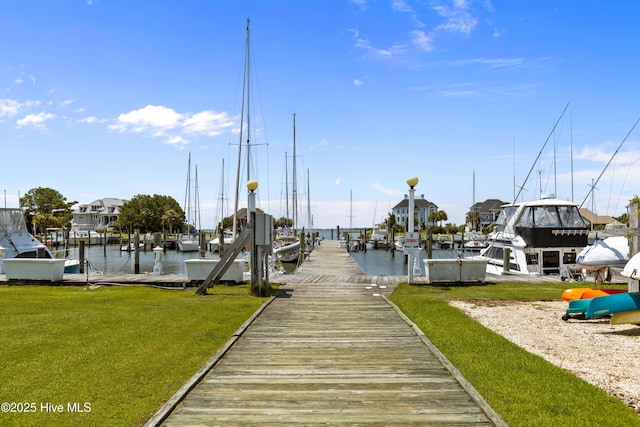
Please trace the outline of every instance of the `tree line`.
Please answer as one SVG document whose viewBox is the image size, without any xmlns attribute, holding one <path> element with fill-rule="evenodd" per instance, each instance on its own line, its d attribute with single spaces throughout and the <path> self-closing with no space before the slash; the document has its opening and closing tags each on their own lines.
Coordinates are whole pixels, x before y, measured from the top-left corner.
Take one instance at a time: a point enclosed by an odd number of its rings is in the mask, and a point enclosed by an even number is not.
<svg viewBox="0 0 640 427">
<path fill-rule="evenodd" d="M 186 228 L 185 217 L 185 212 L 179 204 L 173 197 L 155 194 L 151 195 L 138 194 L 122 206 L 114 227 L 114 231 L 126 231 L 130 229 L 136 229 L 143 233 L 150 233 L 166 231 L 170 233 L 179 232 Z M 69 200 L 57 190 L 46 187 L 38 187 L 28 191 L 19 201 L 20 206 L 24 211 L 29 232 L 43 231 L 47 228 L 57 228 L 70 229 L 73 216 L 72 207 L 79 202 Z M 274 228 L 285 228 L 292 227 L 293 221 L 289 218 L 282 217 L 274 220 Z M 225 217 L 222 222 L 222 228 L 227 229 L 232 229 L 233 217 Z M 188 225 L 195 228 L 195 224 Z"/>
</svg>

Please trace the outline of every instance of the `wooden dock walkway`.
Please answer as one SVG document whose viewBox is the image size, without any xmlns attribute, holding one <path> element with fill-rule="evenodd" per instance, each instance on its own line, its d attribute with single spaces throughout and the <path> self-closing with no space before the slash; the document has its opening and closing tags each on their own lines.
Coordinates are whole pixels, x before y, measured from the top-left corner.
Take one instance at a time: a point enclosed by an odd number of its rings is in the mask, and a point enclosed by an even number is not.
<svg viewBox="0 0 640 427">
<path fill-rule="evenodd" d="M 365 276 L 348 253 L 333 242 L 325 241 L 294 274 L 285 276 L 287 284 L 282 286 L 280 296 L 274 299 L 244 328 L 238 332 L 233 344 L 224 349 L 148 422 L 148 426 L 281 425 L 311 426 L 316 425 L 505 425 L 501 419 L 432 345 L 383 295 L 393 284 L 377 285 L 377 281 L 384 282 L 386 278 Z"/>
</svg>

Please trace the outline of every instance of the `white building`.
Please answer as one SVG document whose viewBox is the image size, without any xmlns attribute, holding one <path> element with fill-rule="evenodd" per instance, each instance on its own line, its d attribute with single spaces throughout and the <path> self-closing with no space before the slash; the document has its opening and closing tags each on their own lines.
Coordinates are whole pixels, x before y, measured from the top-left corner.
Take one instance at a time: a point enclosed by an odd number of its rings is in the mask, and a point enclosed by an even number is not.
<svg viewBox="0 0 640 427">
<path fill-rule="evenodd" d="M 417 220 L 417 227 L 426 227 L 436 225 L 428 221 L 429 215 L 432 212 L 437 212 L 439 207 L 435 204 L 425 199 L 423 194 L 419 197 L 414 199 L 414 220 Z M 393 207 L 392 212 L 395 216 L 396 220 L 396 224 L 405 225 L 408 220 L 409 208 L 409 200 L 407 195 L 405 195 L 404 199 Z"/>
<path fill-rule="evenodd" d="M 117 220 L 123 205 L 128 201 L 123 199 L 113 198 L 103 198 L 95 201 L 89 204 L 80 204 L 73 211 L 72 225 L 71 229 L 76 231 L 83 230 L 88 230 L 99 231 L 114 225 Z"/>
</svg>

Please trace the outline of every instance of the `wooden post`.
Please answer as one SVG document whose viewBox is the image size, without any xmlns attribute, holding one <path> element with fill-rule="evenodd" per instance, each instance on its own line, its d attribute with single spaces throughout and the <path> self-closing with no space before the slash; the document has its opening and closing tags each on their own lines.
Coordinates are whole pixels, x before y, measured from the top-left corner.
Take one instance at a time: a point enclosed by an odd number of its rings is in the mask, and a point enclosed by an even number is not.
<svg viewBox="0 0 640 427">
<path fill-rule="evenodd" d="M 509 272 L 510 270 L 510 248 L 504 248 L 503 253 L 503 271 L 505 272 Z"/>
<path fill-rule="evenodd" d="M 134 273 L 139 275 L 140 271 L 140 267 L 139 246 L 139 236 L 137 232 L 136 233 L 133 240 L 134 260 L 135 258 L 134 265 Z"/>
<path fill-rule="evenodd" d="M 640 205 L 638 203 L 634 203 L 629 205 L 629 227 L 637 229 L 639 225 L 640 221 L 639 214 Z M 640 250 L 640 237 L 635 235 L 631 238 L 630 245 L 629 258 L 630 258 L 637 254 Z M 640 281 L 629 278 L 628 281 L 628 292 L 640 292 Z"/>
<path fill-rule="evenodd" d="M 204 232 L 200 230 L 199 237 L 199 247 L 200 257 L 204 259 L 206 252 L 206 237 Z"/>
<path fill-rule="evenodd" d="M 85 244 L 84 240 L 80 240 L 79 243 L 79 271 L 80 273 L 84 273 L 85 258 Z"/>
</svg>

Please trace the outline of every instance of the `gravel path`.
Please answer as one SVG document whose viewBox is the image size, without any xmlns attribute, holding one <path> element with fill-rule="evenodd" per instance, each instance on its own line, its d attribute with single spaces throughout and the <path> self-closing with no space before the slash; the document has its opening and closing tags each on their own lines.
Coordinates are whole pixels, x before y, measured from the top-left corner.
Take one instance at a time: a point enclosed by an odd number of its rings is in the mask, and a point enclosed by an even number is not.
<svg viewBox="0 0 640 427">
<path fill-rule="evenodd" d="M 531 353 L 535 354 L 599 387 L 640 413 L 640 326 L 632 325 L 610 325 L 609 319 L 571 320 L 564 322 L 561 318 L 567 307 L 567 303 L 563 301 L 547 301 L 525 302 L 497 300 L 479 300 L 450 301 L 451 305 L 456 307 L 486 327 L 501 335 Z"/>
</svg>

